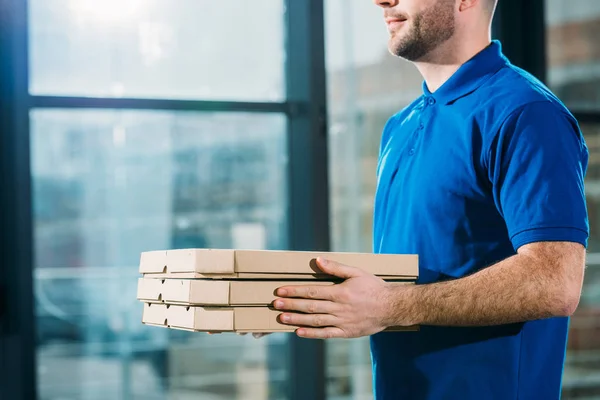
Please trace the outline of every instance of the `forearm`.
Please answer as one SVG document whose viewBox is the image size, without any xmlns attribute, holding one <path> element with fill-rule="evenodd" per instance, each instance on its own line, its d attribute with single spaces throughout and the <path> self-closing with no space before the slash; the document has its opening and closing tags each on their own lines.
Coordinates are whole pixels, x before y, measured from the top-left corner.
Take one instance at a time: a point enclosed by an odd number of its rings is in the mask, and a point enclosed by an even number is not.
<svg viewBox="0 0 600 400">
<path fill-rule="evenodd" d="M 541 264 L 555 260 L 542 260 L 522 255 L 516 255 L 463 279 L 424 285 L 416 285 L 409 290 L 399 291 L 391 295 L 390 325 L 406 324 L 406 315 L 412 316 L 410 323 L 425 325 L 464 326 L 480 326 L 512 323 L 558 316 L 570 315 L 576 306 L 578 299 L 569 298 L 571 291 L 561 285 L 568 281 L 560 269 Z"/>
</svg>

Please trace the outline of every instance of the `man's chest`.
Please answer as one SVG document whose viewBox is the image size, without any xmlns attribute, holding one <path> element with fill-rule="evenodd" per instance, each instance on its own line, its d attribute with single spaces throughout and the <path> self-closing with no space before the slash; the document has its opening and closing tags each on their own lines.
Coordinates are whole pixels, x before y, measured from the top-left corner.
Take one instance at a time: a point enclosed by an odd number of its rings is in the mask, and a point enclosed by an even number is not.
<svg viewBox="0 0 600 400">
<path fill-rule="evenodd" d="M 378 181 L 376 197 L 376 217 L 387 218 L 391 215 L 401 214 L 404 221 L 419 220 L 426 218 L 446 218 L 468 212 L 467 207 L 476 207 L 480 203 L 488 205 L 492 203 L 490 182 L 483 166 L 483 156 L 482 133 L 475 122 L 459 118 L 445 118 L 441 115 L 433 115 L 421 112 L 415 113 L 398 128 L 390 133 L 387 142 L 383 145 L 378 167 Z"/>
</svg>

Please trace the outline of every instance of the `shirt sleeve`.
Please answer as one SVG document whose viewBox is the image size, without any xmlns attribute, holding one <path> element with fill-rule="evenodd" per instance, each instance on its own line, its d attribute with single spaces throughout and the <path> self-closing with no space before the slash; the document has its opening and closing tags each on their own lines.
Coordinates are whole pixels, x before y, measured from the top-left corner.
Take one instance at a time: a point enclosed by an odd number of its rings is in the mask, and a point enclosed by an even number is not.
<svg viewBox="0 0 600 400">
<path fill-rule="evenodd" d="M 589 227 L 584 187 L 584 182 L 588 161 L 588 150 L 577 123 L 567 112 L 549 101 L 541 101 L 523 106 L 511 114 L 502 124 L 489 150 L 488 172 L 492 187 L 494 200 L 497 208 L 505 220 L 512 244 L 515 250 L 526 244 L 541 241 L 569 241 L 579 243 L 587 247 Z"/>
</svg>

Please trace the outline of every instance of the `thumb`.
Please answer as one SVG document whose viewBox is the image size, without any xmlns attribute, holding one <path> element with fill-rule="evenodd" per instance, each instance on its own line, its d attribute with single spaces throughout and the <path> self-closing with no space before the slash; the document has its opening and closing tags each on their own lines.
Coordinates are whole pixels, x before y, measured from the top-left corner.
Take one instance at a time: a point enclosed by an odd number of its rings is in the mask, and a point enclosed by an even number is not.
<svg viewBox="0 0 600 400">
<path fill-rule="evenodd" d="M 322 257 L 318 257 L 317 260 L 320 269 L 327 274 L 335 276 L 344 279 L 350 279 L 350 278 L 362 276 L 365 272 L 358 268 L 345 265 L 332 260 L 328 260 Z"/>
</svg>

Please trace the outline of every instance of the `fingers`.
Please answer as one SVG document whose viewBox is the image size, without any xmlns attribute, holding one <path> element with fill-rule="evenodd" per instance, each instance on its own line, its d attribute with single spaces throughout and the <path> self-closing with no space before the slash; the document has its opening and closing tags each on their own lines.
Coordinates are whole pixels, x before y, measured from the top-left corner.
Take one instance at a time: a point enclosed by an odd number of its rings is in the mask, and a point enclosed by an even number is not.
<svg viewBox="0 0 600 400">
<path fill-rule="evenodd" d="M 318 329 L 312 328 L 301 328 L 296 330 L 296 334 L 301 337 L 305 338 L 316 339 L 346 338 L 347 336 L 343 330 L 339 328 L 335 327 L 329 327 L 325 328 Z"/>
<path fill-rule="evenodd" d="M 282 287 L 277 290 L 277 295 L 281 297 L 293 297 L 309 299 L 322 300 L 328 300 L 333 301 L 336 297 L 336 293 L 338 289 L 335 284 L 328 286 L 296 286 Z"/>
<path fill-rule="evenodd" d="M 312 314 L 332 314 L 340 307 L 335 303 L 330 301 L 297 299 L 278 299 L 273 303 L 275 308 L 281 310 L 295 311 Z"/>
<path fill-rule="evenodd" d="M 255 339 L 259 339 L 263 337 L 272 334 L 270 333 L 259 333 L 255 332 L 251 334 Z M 249 333 L 247 332 L 237 332 L 235 333 L 239 336 L 245 336 Z M 207 332 L 209 336 L 210 335 L 220 334 L 222 332 Z"/>
<path fill-rule="evenodd" d="M 322 257 L 317 258 L 317 262 L 321 270 L 326 273 L 343 279 L 348 279 L 364 275 L 365 273 L 364 271 L 358 268 L 344 265 L 335 261 L 325 259 Z"/>
<path fill-rule="evenodd" d="M 327 314 L 306 314 L 288 313 L 284 313 L 279 316 L 280 321 L 284 324 L 297 326 L 318 327 L 323 327 L 334 326 L 338 320 L 335 316 Z"/>
</svg>

